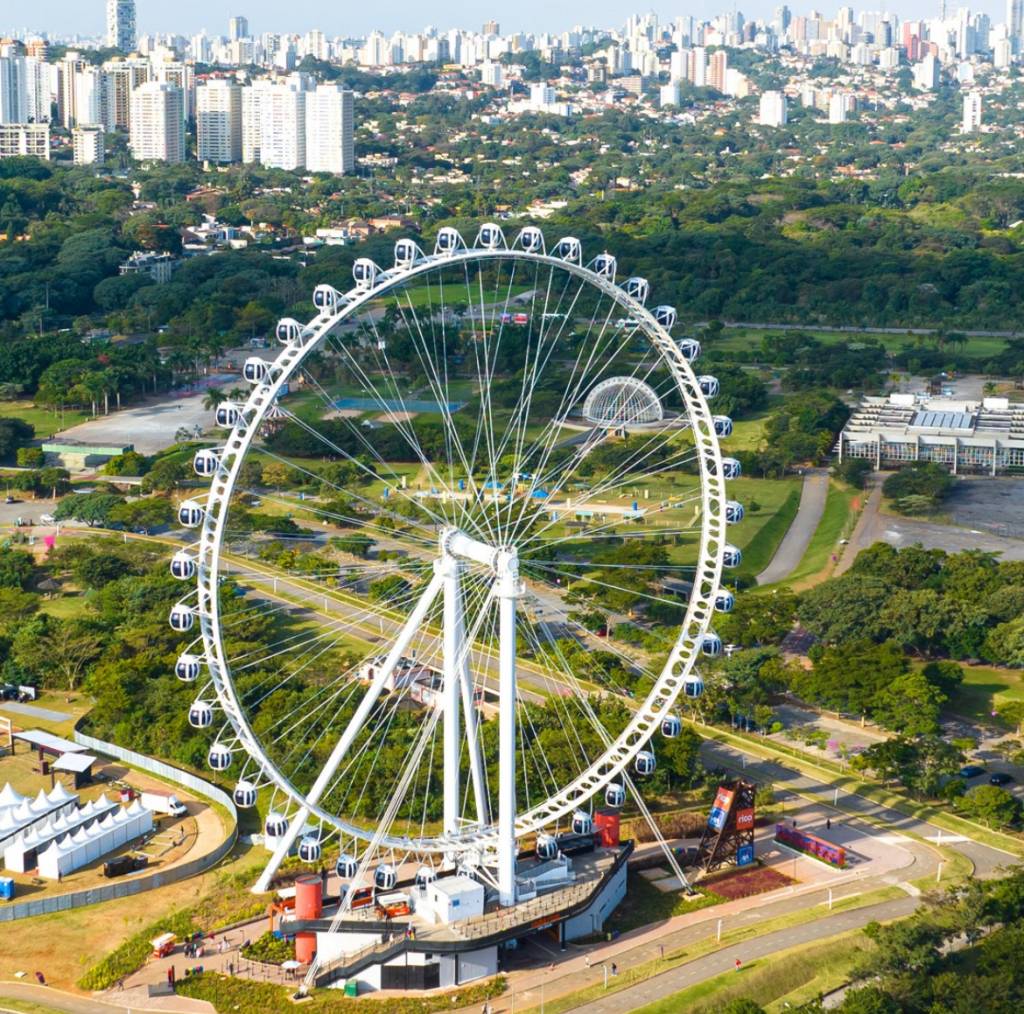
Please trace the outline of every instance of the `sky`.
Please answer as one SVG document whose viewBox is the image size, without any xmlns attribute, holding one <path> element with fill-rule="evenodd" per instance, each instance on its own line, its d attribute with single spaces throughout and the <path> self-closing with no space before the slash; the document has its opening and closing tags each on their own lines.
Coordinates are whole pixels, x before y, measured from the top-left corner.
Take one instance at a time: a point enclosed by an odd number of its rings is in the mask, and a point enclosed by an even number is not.
<svg viewBox="0 0 1024 1014">
<path fill-rule="evenodd" d="M 176 0 L 171 3 L 137 0 L 137 19 L 140 33 L 169 32 L 191 35 L 204 28 L 210 36 L 226 34 L 229 15 L 247 15 L 253 35 L 266 31 L 301 33 L 317 27 L 329 35 L 364 35 L 371 29 L 417 31 L 431 23 L 439 28 L 460 27 L 477 30 L 487 18 L 496 18 L 504 31 L 563 31 L 578 23 L 610 28 L 624 23 L 628 14 L 648 9 L 641 0 L 563 0 L 516 0 L 512 2 L 469 0 L 393 0 L 381 7 L 334 0 Z M 42 0 L 31 4 L 5 0 L 0 3 L 0 29 L 30 29 L 95 36 L 103 31 L 105 0 Z M 704 18 L 736 6 L 750 17 L 769 17 L 778 0 L 691 0 L 684 4 L 676 2 L 655 8 L 664 23 L 683 13 Z M 891 9 L 902 18 L 930 17 L 937 12 L 938 0 L 872 0 L 854 5 L 855 10 Z M 832 16 L 842 0 L 787 0 L 791 9 L 798 14 L 814 8 Z M 996 22 L 1004 20 L 1004 5 L 996 0 L 988 0 L 971 8 L 988 12 Z M 949 0 L 948 7 L 954 10 L 963 0 Z M 21 23 L 31 9 L 31 20 Z"/>
</svg>

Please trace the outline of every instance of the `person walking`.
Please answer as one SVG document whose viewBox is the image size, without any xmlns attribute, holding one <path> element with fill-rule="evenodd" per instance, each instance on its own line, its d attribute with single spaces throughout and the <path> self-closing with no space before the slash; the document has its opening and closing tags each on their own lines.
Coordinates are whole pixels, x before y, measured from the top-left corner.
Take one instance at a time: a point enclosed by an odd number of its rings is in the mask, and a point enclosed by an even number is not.
<svg viewBox="0 0 1024 1014">
<path fill-rule="evenodd" d="M 742 964 L 741 960 L 737 957 L 734 963 L 734 970 L 739 973 Z"/>
</svg>

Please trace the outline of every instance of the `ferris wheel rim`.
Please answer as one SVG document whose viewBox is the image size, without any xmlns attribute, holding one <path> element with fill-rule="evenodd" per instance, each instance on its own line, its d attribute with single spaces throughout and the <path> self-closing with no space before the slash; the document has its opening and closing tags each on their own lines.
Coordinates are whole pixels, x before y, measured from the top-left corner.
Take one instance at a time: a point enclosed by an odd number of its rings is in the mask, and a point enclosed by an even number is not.
<svg viewBox="0 0 1024 1014">
<path fill-rule="evenodd" d="M 644 748 L 678 698 L 699 657 L 703 638 L 709 627 L 722 570 L 726 545 L 725 478 L 713 418 L 697 377 L 675 341 L 646 306 L 613 281 L 583 264 L 577 248 L 574 258 L 508 246 L 463 248 L 419 257 L 411 265 L 379 271 L 369 287 L 355 285 L 340 297 L 338 309 L 321 311 L 303 327 L 298 342 L 287 342 L 270 365 L 267 381 L 255 384 L 242 410 L 244 429 L 234 425 L 221 453 L 206 502 L 196 563 L 197 611 L 207 666 L 217 702 L 239 742 L 264 779 L 289 797 L 291 803 L 343 834 L 368 841 L 374 833 L 313 803 L 269 757 L 239 701 L 224 650 L 217 587 L 228 507 L 241 468 L 264 419 L 274 406 L 279 390 L 335 329 L 371 301 L 436 268 L 464 263 L 510 260 L 538 264 L 561 270 L 595 287 L 637 321 L 637 327 L 670 369 L 690 423 L 700 474 L 701 538 L 692 592 L 673 647 L 649 694 L 636 708 L 626 728 L 583 773 L 550 797 L 516 816 L 516 839 L 537 832 L 579 807 L 617 778 Z M 454 848 L 487 846 L 497 837 L 495 824 L 454 834 L 419 836 L 385 834 L 377 837 L 380 847 L 416 853 L 444 853 Z"/>
</svg>

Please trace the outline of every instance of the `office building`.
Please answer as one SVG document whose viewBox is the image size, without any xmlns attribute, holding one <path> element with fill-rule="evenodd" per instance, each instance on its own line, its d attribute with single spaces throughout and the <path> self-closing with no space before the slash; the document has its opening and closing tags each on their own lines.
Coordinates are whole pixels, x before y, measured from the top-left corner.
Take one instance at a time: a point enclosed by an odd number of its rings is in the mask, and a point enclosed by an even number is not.
<svg viewBox="0 0 1024 1014">
<path fill-rule="evenodd" d="M 246 17 L 242 16 L 234 16 L 229 19 L 228 37 L 230 42 L 249 38 L 250 36 L 248 21 Z"/>
<path fill-rule="evenodd" d="M 982 123 L 982 97 L 979 92 L 973 91 L 965 94 L 963 98 L 962 131 L 964 134 L 977 132 L 980 128 Z"/>
<path fill-rule="evenodd" d="M 242 89 L 235 81 L 224 79 L 210 80 L 196 89 L 196 102 L 197 158 L 201 161 L 208 161 L 216 163 L 230 163 L 239 161 L 242 156 Z"/>
<path fill-rule="evenodd" d="M 854 457 L 872 460 L 877 468 L 897 468 L 914 461 L 935 461 L 955 474 L 972 473 L 993 475 L 1024 466 L 1024 406 L 1012 404 L 1004 397 L 988 397 L 979 402 L 916 394 L 891 394 L 887 397 L 865 397 L 842 431 L 836 448 L 840 461 Z"/>
<path fill-rule="evenodd" d="M 18 156 L 32 156 L 46 160 L 50 158 L 49 137 L 49 125 L 45 123 L 12 123 L 8 124 L 0 124 L 0 158 Z"/>
<path fill-rule="evenodd" d="M 134 158 L 139 161 L 158 161 L 172 163 L 183 162 L 185 157 L 184 99 L 182 90 L 176 86 L 165 82 L 151 81 L 143 84 L 134 90 L 131 101 L 130 147 Z"/>
<path fill-rule="evenodd" d="M 125 54 L 134 51 L 136 47 L 136 13 L 135 0 L 107 0 L 106 9 L 106 43 L 108 47 L 116 48 Z"/>
<path fill-rule="evenodd" d="M 774 127 L 780 127 L 786 124 L 788 119 L 787 100 L 785 94 L 779 91 L 766 91 L 761 95 L 759 107 L 758 123 L 763 126 Z"/>
<path fill-rule="evenodd" d="M 105 159 L 104 148 L 105 131 L 103 125 L 99 124 L 79 125 L 72 129 L 73 152 L 73 162 L 78 165 L 103 165 Z"/>
<path fill-rule="evenodd" d="M 305 93 L 305 166 L 309 171 L 339 174 L 350 173 L 354 168 L 354 100 L 353 93 L 336 84 L 319 84 L 316 89 Z"/>
</svg>

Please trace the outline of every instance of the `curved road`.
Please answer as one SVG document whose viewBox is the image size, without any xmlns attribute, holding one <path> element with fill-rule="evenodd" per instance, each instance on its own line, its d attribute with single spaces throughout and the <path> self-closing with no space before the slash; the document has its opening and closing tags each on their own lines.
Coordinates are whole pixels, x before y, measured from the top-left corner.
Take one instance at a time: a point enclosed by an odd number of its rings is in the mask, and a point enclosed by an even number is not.
<svg viewBox="0 0 1024 1014">
<path fill-rule="evenodd" d="M 799 564 L 823 516 L 828 492 L 828 471 L 824 469 L 810 469 L 805 472 L 798 511 L 769 564 L 756 578 L 757 585 L 767 585 L 785 580 Z"/>
</svg>

